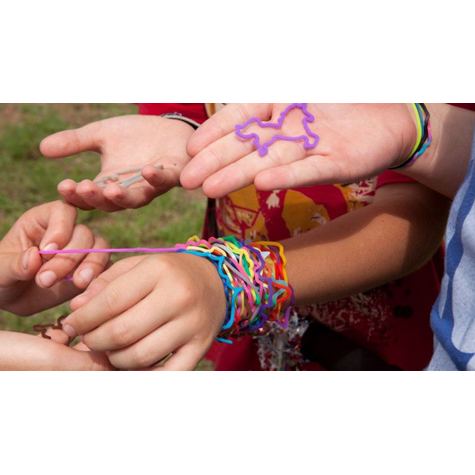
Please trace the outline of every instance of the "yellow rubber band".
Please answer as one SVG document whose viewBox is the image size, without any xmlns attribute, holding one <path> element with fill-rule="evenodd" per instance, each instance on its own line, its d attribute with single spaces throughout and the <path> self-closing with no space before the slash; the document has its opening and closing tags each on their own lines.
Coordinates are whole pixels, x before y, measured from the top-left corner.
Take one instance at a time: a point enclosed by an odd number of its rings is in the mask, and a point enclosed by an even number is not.
<svg viewBox="0 0 475 475">
<path fill-rule="evenodd" d="M 415 145 L 411 152 L 411 153 L 408 158 L 398 164 L 393 166 L 388 169 L 390 170 L 394 170 L 399 168 L 403 166 L 403 164 L 407 163 L 417 150 L 419 146 L 423 136 L 423 133 L 422 124 L 420 120 L 419 112 L 417 108 L 416 103 L 411 103 L 411 105 L 416 116 L 417 138 Z"/>
<path fill-rule="evenodd" d="M 408 156 L 412 156 L 416 151 L 420 144 L 420 142 L 422 138 L 422 134 L 423 134 L 421 121 L 419 119 L 419 113 L 417 107 L 415 103 L 411 103 L 412 107 L 414 111 L 417 121 L 417 138 L 416 143 L 410 155 Z"/>
</svg>

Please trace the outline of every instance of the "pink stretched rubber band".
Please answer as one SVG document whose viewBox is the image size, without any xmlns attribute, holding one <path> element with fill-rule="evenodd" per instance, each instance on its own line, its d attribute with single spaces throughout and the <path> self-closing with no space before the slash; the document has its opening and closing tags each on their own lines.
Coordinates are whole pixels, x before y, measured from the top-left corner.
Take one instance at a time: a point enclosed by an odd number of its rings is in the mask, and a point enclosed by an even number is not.
<svg viewBox="0 0 475 475">
<path fill-rule="evenodd" d="M 175 252 L 179 249 L 175 248 L 120 248 L 116 249 L 91 249 L 69 250 L 61 250 L 39 251 L 39 254 L 45 255 L 66 254 L 75 254 L 98 253 L 128 253 L 141 252 L 148 253 Z"/>
</svg>

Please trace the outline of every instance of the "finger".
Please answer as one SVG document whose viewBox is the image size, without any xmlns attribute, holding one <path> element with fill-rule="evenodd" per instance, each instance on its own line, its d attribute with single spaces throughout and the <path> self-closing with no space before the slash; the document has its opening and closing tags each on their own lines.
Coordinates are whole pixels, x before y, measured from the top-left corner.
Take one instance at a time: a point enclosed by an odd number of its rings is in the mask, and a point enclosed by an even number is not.
<svg viewBox="0 0 475 475">
<path fill-rule="evenodd" d="M 161 194 L 178 185 L 179 183 L 180 174 L 178 168 L 169 167 L 161 169 L 158 169 L 154 166 L 148 165 L 142 169 L 142 175 L 145 180 L 156 189 L 160 190 L 160 194 Z"/>
<path fill-rule="evenodd" d="M 46 230 L 39 246 L 40 250 L 55 250 L 64 248 L 72 238 L 77 217 L 77 209 L 69 203 L 59 201 L 38 208 L 42 211 L 36 215 L 36 221 Z"/>
<path fill-rule="evenodd" d="M 92 351 L 81 341 L 72 347 L 74 348 L 74 349 L 78 351 Z"/>
<path fill-rule="evenodd" d="M 100 122 L 95 122 L 74 130 L 68 130 L 56 133 L 44 139 L 40 145 L 40 150 L 43 155 L 49 158 L 61 158 L 87 151 L 100 151 L 100 142 L 98 132 L 101 126 Z"/>
<path fill-rule="evenodd" d="M 152 165 L 148 165 L 143 168 L 142 173 L 143 181 L 137 185 L 133 185 L 129 188 L 122 187 L 117 184 L 111 184 L 106 187 L 103 192 L 104 197 L 119 207 L 125 209 L 135 209 L 147 205 L 155 198 L 160 195 L 165 193 L 179 184 L 179 173 L 178 168 L 170 167 L 158 169 Z"/>
<path fill-rule="evenodd" d="M 107 321 L 121 314 L 138 303 L 150 293 L 154 287 L 154 283 L 152 279 L 147 278 L 142 269 L 133 268 L 131 271 L 119 276 L 88 302 L 70 315 L 63 322 L 63 329 L 69 336 L 74 337 L 78 335 L 83 335 L 91 331 Z"/>
<path fill-rule="evenodd" d="M 42 266 L 36 277 L 36 282 L 39 287 L 44 288 L 50 288 L 58 282 L 62 280 L 74 270 L 85 257 L 85 254 L 66 254 L 56 255 Z M 73 233 L 69 242 L 64 248 L 64 250 L 73 249 L 90 249 L 94 244 L 94 235 L 90 229 L 83 225 L 75 225 Z"/>
<path fill-rule="evenodd" d="M 57 189 L 58 193 L 68 202 L 73 205 L 83 210 L 91 210 L 95 208 L 89 205 L 82 199 L 78 196 L 76 191 L 77 183 L 70 179 L 66 179 L 59 183 Z"/>
<path fill-rule="evenodd" d="M 132 257 L 133 258 L 124 259 L 114 264 L 91 283 L 85 292 L 77 296 L 70 302 L 70 306 L 73 311 L 75 311 L 90 301 L 94 297 L 97 295 L 106 287 L 119 276 L 135 267 L 143 258 L 142 256 Z"/>
<path fill-rule="evenodd" d="M 83 339 L 87 346 L 95 351 L 112 351 L 127 347 L 137 342 L 156 330 L 169 320 L 170 320 L 171 314 L 167 306 L 157 306 L 157 299 L 146 298 L 115 318 L 105 323 L 91 332 L 84 335 Z M 158 301 L 160 300 L 160 296 L 158 296 Z"/>
<path fill-rule="evenodd" d="M 191 337 L 183 327 L 181 322 L 170 322 L 133 345 L 123 349 L 112 351 L 107 353 L 110 361 L 114 367 L 121 369 L 136 369 L 149 367 L 166 357 L 189 341 Z"/>
<path fill-rule="evenodd" d="M 70 303 L 70 307 L 72 311 L 76 311 L 87 303 L 104 289 L 111 282 L 106 280 L 100 276 L 92 282 L 89 286 L 86 291 L 76 296 Z"/>
<path fill-rule="evenodd" d="M 42 260 L 37 247 L 32 247 L 22 252 L 16 253 L 6 253 L 1 256 L 2 262 L 2 271 L 0 274 L 0 285 L 6 287 L 10 286 L 19 281 L 24 281 L 31 280 L 39 270 L 42 264 Z"/>
<path fill-rule="evenodd" d="M 67 203 L 60 201 L 56 201 L 29 209 L 16 224 L 20 225 L 23 231 L 22 235 L 26 236 L 28 241 L 36 245 L 41 249 L 55 250 L 61 248 L 67 244 L 71 237 L 77 216 L 77 211 L 75 207 Z"/>
<path fill-rule="evenodd" d="M 122 210 L 125 208 L 116 205 L 104 196 L 104 189 L 101 188 L 95 183 L 90 180 L 84 180 L 77 185 L 76 192 L 77 196 L 88 205 L 96 209 L 108 212 L 112 212 Z"/>
<path fill-rule="evenodd" d="M 70 340 L 68 335 L 65 334 L 62 330 L 49 328 L 45 333 L 51 340 L 59 344 L 66 345 L 68 344 Z M 42 334 L 41 334 L 37 336 L 40 338 L 44 338 Z"/>
<path fill-rule="evenodd" d="M 86 289 L 92 281 L 104 271 L 110 259 L 110 254 L 104 253 L 89 253 L 84 259 L 80 265 L 78 266 L 73 275 L 73 281 L 77 288 Z M 95 240 L 94 246 L 91 249 L 106 249 L 110 247 L 108 242 L 104 239 L 98 236 Z"/>
<path fill-rule="evenodd" d="M 323 184 L 350 183 L 355 181 L 355 176 L 354 172 L 341 166 L 334 160 L 328 157 L 320 156 L 311 156 L 300 161 L 259 172 L 255 178 L 255 185 L 260 190 L 284 189 L 293 188 Z"/>
<path fill-rule="evenodd" d="M 180 176 L 180 180 L 183 186 L 188 189 L 195 189 L 202 185 L 205 180 L 213 174 L 238 160 L 252 153 L 255 148 L 252 141 L 245 141 L 239 140 L 236 134 L 232 133 L 211 144 L 195 156 L 184 168 Z"/>
<path fill-rule="evenodd" d="M 197 345 L 185 345 L 179 349 L 161 366 L 149 368 L 150 371 L 193 371 L 201 360 L 206 352 L 202 351 Z"/>
<path fill-rule="evenodd" d="M 103 195 L 105 199 L 119 210 L 124 209 L 135 209 L 147 205 L 160 193 L 154 188 L 146 182 L 137 186 L 129 188 L 124 188 L 117 184 L 112 184 L 103 189 Z"/>
<path fill-rule="evenodd" d="M 235 130 L 236 125 L 243 124 L 253 117 L 256 117 L 262 120 L 266 120 L 270 119 L 272 111 L 272 104 L 254 103 L 246 104 L 230 104 L 226 106 L 203 124 L 199 128 L 190 138 L 187 145 L 187 151 L 189 155 L 193 157 L 210 144 L 227 135 Z"/>
<path fill-rule="evenodd" d="M 220 198 L 232 192 L 253 184 L 257 174 L 265 169 L 283 165 L 292 161 L 301 159 L 305 156 L 305 152 L 301 144 L 282 141 L 276 143 L 269 149 L 268 154 L 262 157 L 255 151 L 238 161 L 218 171 L 204 181 L 203 186 L 203 191 L 208 197 L 215 198 Z"/>
</svg>

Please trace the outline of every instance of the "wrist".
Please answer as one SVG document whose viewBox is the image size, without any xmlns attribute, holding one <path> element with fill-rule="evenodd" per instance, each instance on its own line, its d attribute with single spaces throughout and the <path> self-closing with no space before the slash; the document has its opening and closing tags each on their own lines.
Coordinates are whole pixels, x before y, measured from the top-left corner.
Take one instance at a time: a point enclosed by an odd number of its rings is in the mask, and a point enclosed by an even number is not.
<svg viewBox="0 0 475 475">
<path fill-rule="evenodd" d="M 405 113 L 401 117 L 402 130 L 401 128 L 401 144 L 400 151 L 397 158 L 388 169 L 394 170 L 399 169 L 410 165 L 421 155 L 430 144 L 432 137 L 430 134 L 430 126 L 429 122 L 430 116 L 424 104 L 406 103 L 404 106 Z"/>
<path fill-rule="evenodd" d="M 203 274 L 204 279 L 202 283 L 205 284 L 203 290 L 205 293 L 211 291 L 214 312 L 218 316 L 219 322 L 219 327 L 220 329 L 225 322 L 229 311 L 229 292 L 227 288 L 226 283 L 220 274 L 219 266 L 219 262 L 208 259 L 204 259 L 200 256 L 197 256 L 201 265 L 206 268 L 206 273 Z"/>
<path fill-rule="evenodd" d="M 178 252 L 196 255 L 208 259 L 215 265 L 223 284 L 227 303 L 226 316 L 217 340 L 231 344 L 233 338 L 245 335 L 262 335 L 266 333 L 274 322 L 286 329 L 291 308 L 294 302 L 293 290 L 289 284 L 286 271 L 286 261 L 282 247 L 279 243 L 265 242 L 247 242 L 233 237 L 229 237 L 220 239 L 212 238 L 208 241 L 200 240 L 195 236 L 185 244 L 175 246 Z"/>
<path fill-rule="evenodd" d="M 427 105 L 431 115 L 433 142 L 426 153 L 409 168 L 400 171 L 441 194 L 453 199 L 464 179 L 469 162 L 475 124 L 475 113 L 451 105 L 440 103 L 434 103 Z"/>
<path fill-rule="evenodd" d="M 406 134 L 407 138 L 405 142 L 404 154 L 402 156 L 402 161 L 406 160 L 410 156 L 414 153 L 416 149 L 421 138 L 420 132 L 418 128 L 419 119 L 417 113 L 414 109 L 414 103 L 406 103 L 405 107 L 410 117 L 411 121 L 411 130 L 410 134 Z"/>
<path fill-rule="evenodd" d="M 193 295 L 197 297 L 201 295 L 206 295 L 206 300 L 212 303 L 213 322 L 217 322 L 218 331 L 224 323 L 227 310 L 227 299 L 228 293 L 225 288 L 223 292 L 223 283 L 220 274 L 218 265 L 211 258 L 203 259 L 206 255 L 195 252 L 181 250 L 169 260 L 169 265 L 176 268 L 176 258 L 183 261 L 186 268 L 195 276 L 193 286 L 196 286 L 196 291 Z M 168 259 L 167 253 L 159 257 L 161 260 Z"/>
<path fill-rule="evenodd" d="M 197 122 L 191 119 L 186 117 L 179 113 L 168 113 L 160 115 L 160 117 L 172 120 L 177 120 L 179 121 L 187 124 L 195 130 L 199 128 L 200 124 Z"/>
</svg>

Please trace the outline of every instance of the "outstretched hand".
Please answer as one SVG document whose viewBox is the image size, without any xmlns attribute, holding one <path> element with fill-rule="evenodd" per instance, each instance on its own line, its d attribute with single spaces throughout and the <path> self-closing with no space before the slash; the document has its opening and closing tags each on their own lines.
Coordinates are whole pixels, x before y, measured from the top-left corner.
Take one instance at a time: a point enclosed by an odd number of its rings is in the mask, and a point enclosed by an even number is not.
<svg viewBox="0 0 475 475">
<path fill-rule="evenodd" d="M 189 160 L 186 150 L 186 142 L 194 131 L 191 126 L 178 120 L 149 116 L 134 116 L 130 115 L 108 119 L 93 123 L 78 129 L 59 132 L 44 139 L 39 147 L 43 155 L 50 158 L 61 158 L 87 151 L 94 151 L 101 154 L 101 171 L 96 179 L 134 168 L 141 169 L 144 179 L 126 188 L 114 183 L 109 184 L 104 188 L 87 179 L 77 183 L 70 179 L 66 179 L 58 184 L 58 191 L 67 201 L 84 210 L 98 209 L 109 212 L 145 206 L 158 196 L 178 185 L 180 172 Z M 128 178 L 133 175 L 125 175 L 120 178 Z M 164 168 L 157 169 L 157 165 Z"/>
<path fill-rule="evenodd" d="M 308 103 L 307 108 L 316 120 L 309 124 L 311 131 L 319 135 L 320 139 L 316 148 L 305 150 L 301 143 L 278 141 L 271 146 L 266 156 L 261 157 L 251 141 L 238 138 L 235 132 L 236 124 L 243 124 L 253 116 L 265 122 L 276 122 L 289 104 L 273 103 L 255 104 L 231 104 L 225 107 L 200 127 L 190 139 L 187 146 L 188 153 L 193 158 L 181 173 L 181 183 L 185 188 L 192 189 L 202 186 L 205 194 L 215 199 L 254 183 L 259 190 L 283 189 L 321 184 L 354 182 L 378 174 L 392 165 L 401 161 L 409 155 L 416 140 L 416 127 L 410 108 L 405 104 L 322 104 Z M 297 111 L 289 113 L 281 131 L 285 135 L 292 135 L 302 129 L 302 114 Z M 265 139 L 276 131 L 260 129 L 258 133 Z"/>
</svg>

